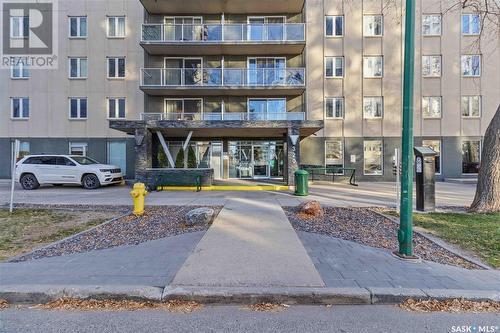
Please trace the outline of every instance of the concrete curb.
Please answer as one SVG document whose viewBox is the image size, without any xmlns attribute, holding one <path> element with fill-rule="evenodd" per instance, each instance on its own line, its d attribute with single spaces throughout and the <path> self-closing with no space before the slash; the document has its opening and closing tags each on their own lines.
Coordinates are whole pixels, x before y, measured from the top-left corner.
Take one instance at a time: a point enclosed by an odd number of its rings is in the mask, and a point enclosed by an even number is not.
<svg viewBox="0 0 500 333">
<path fill-rule="evenodd" d="M 319 288 L 297 287 L 277 287 L 279 288 L 267 287 L 262 288 L 254 287 L 200 287 L 196 286 L 190 287 L 179 286 L 173 287 L 167 286 L 164 291 L 162 298 L 164 300 L 176 299 L 193 300 L 201 303 L 220 304 L 252 304 L 265 302 L 295 304 L 371 304 L 371 296 L 369 290 L 362 288 Z"/>
<path fill-rule="evenodd" d="M 441 300 L 459 298 L 475 301 L 493 301 L 500 302 L 500 290 L 419 289 L 399 288 L 319 288 L 297 287 L 210 287 L 188 286 L 168 286 L 164 288 L 156 287 L 126 285 L 116 286 L 106 285 L 102 286 L 92 285 L 85 286 L 79 285 L 58 286 L 54 285 L 8 285 L 0 287 L 0 299 L 5 299 L 11 304 L 36 304 L 43 303 L 63 297 L 81 299 L 101 299 L 151 301 L 165 301 L 174 299 L 191 300 L 206 304 L 220 305 L 233 304 L 252 304 L 264 302 L 309 305 L 325 305 L 329 304 L 340 305 L 397 304 L 409 298 L 424 300 L 425 299 L 436 299 Z"/>
<path fill-rule="evenodd" d="M 5 285 L 0 287 L 0 299 L 5 299 L 11 304 L 21 304 L 19 303 L 33 304 L 44 303 L 61 298 L 90 299 L 135 300 L 152 301 L 161 301 L 163 289 L 159 287 L 137 286 L 123 285 L 119 286 L 103 285 L 105 286 L 89 285 L 70 285 L 66 286 L 56 285 Z"/>
</svg>

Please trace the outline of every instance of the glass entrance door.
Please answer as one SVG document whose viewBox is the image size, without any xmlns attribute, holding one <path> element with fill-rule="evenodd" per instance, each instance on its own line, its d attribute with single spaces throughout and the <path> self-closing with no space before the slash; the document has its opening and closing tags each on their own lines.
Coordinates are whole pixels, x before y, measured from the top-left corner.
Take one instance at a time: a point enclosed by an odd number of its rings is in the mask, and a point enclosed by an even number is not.
<svg viewBox="0 0 500 333">
<path fill-rule="evenodd" d="M 252 163 L 252 145 L 248 145 L 244 144 L 246 145 L 241 145 L 238 150 L 239 154 L 239 164 L 238 168 L 239 178 L 252 178 L 253 176 Z"/>
<path fill-rule="evenodd" d="M 269 157 L 268 159 L 269 153 L 269 144 L 261 144 L 255 145 L 254 143 L 253 148 L 253 178 L 269 178 Z"/>
<path fill-rule="evenodd" d="M 284 156 L 283 153 L 283 143 L 274 141 L 233 141 L 229 143 L 229 178 L 235 178 L 246 179 L 250 178 L 257 179 L 262 179 L 274 177 L 276 178 L 283 177 Z"/>
</svg>

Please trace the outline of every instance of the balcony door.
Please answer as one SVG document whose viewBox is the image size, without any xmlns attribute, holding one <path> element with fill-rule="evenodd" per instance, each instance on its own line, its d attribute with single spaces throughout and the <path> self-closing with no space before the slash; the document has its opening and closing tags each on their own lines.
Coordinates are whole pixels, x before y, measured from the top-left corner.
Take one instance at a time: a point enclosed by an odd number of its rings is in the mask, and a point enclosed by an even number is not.
<svg viewBox="0 0 500 333">
<path fill-rule="evenodd" d="M 281 85 L 285 83 L 286 73 L 286 58 L 248 58 L 248 85 L 262 85 L 266 86 Z"/>
<path fill-rule="evenodd" d="M 165 58 L 165 74 L 164 78 L 165 82 L 165 85 L 179 86 L 183 85 L 187 86 L 200 85 L 202 84 L 202 58 Z"/>
<path fill-rule="evenodd" d="M 202 40 L 203 36 L 202 17 L 186 16 L 182 16 L 180 17 L 165 17 L 164 19 L 165 29 L 164 33 L 166 41 L 185 41 Z"/>
<path fill-rule="evenodd" d="M 277 41 L 284 40 L 285 29 L 285 25 L 286 19 L 284 16 L 257 16 L 253 17 L 248 17 L 248 40 L 255 41 Z"/>
<path fill-rule="evenodd" d="M 165 99 L 165 107 L 164 111 L 165 115 L 164 118 L 167 120 L 202 120 L 203 104 L 203 100 L 194 98 L 184 99 Z"/>
<path fill-rule="evenodd" d="M 286 120 L 286 98 L 270 98 L 268 99 L 248 99 L 248 120 Z"/>
</svg>

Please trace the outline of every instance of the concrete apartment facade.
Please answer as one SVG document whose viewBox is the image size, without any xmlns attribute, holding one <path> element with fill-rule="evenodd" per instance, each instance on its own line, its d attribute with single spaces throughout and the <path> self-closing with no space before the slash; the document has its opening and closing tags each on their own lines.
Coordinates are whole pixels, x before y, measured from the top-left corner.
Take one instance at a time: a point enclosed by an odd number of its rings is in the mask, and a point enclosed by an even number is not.
<svg viewBox="0 0 500 333">
<path fill-rule="evenodd" d="M 11 78 L 10 70 L 0 71 L 6 89 L 1 90 L 2 120 L 0 124 L 0 148 L 7 154 L 13 138 L 20 138 L 30 153 L 65 153 L 82 151 L 102 161 L 118 163 L 125 167 L 129 178 L 141 178 L 147 168 L 168 167 L 175 163 L 181 150 L 196 157 L 196 168 L 213 168 L 215 178 L 282 178 L 291 184 L 293 171 L 301 165 L 355 168 L 358 177 L 367 180 L 391 180 L 394 149 L 400 146 L 401 124 L 403 9 L 401 5 L 387 6 L 384 0 L 335 1 L 331 0 L 254 1 L 186 0 L 182 2 L 146 0 L 86 1 L 67 0 L 60 4 L 60 59 L 67 58 L 57 71 L 31 71 L 28 79 Z M 439 151 L 438 178 L 474 177 L 478 169 L 482 137 L 500 101 L 499 39 L 487 27 L 481 43 L 477 44 L 481 21 L 471 12 L 449 11 L 447 1 L 417 1 L 414 132 L 416 145 L 428 145 Z M 68 78 L 70 58 L 88 59 L 88 78 Z M 29 97 L 29 119 L 13 119 L 12 98 Z M 70 37 L 70 17 L 87 17 L 87 38 Z M 125 58 L 125 78 L 109 78 L 109 58 Z M 125 112 L 117 112 L 110 118 L 110 98 L 125 98 Z M 70 102 L 70 98 L 87 98 L 87 115 L 81 119 L 71 119 L 71 113 L 80 114 L 81 102 Z M 125 36 L 109 37 L 110 24 L 120 30 L 119 24 L 125 24 Z M 9 177 L 8 158 L 0 161 L 0 177 Z"/>
</svg>

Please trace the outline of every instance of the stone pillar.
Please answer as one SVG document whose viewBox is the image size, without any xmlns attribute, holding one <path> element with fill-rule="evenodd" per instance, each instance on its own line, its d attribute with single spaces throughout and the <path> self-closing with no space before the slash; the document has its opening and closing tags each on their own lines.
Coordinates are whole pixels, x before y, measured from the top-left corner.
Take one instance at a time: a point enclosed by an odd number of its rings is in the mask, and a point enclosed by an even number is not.
<svg viewBox="0 0 500 333">
<path fill-rule="evenodd" d="M 296 126 L 289 127 L 287 132 L 286 149 L 287 153 L 286 157 L 287 159 L 286 163 L 287 177 L 286 182 L 287 180 L 288 185 L 293 186 L 295 181 L 294 176 L 294 172 L 299 169 L 300 159 L 300 127 Z"/>
<path fill-rule="evenodd" d="M 152 133 L 145 127 L 141 128 L 136 128 L 135 131 L 135 148 L 134 146 L 136 160 L 135 161 L 135 180 L 138 182 L 145 182 L 147 179 L 146 169 L 152 167 Z"/>
</svg>

